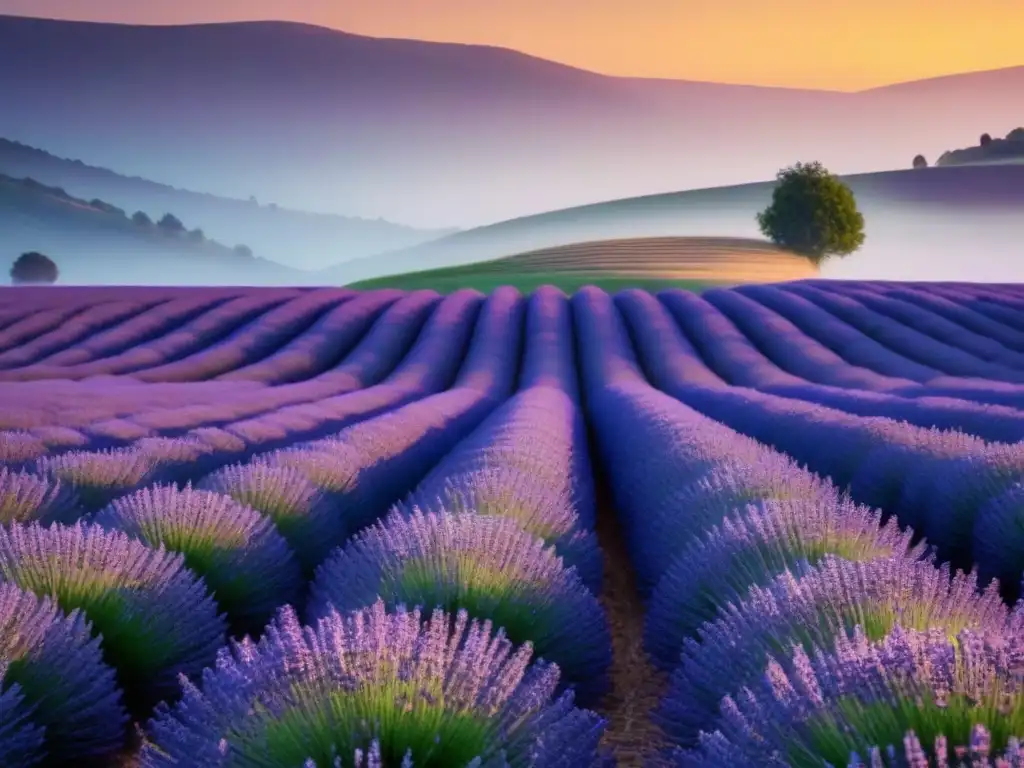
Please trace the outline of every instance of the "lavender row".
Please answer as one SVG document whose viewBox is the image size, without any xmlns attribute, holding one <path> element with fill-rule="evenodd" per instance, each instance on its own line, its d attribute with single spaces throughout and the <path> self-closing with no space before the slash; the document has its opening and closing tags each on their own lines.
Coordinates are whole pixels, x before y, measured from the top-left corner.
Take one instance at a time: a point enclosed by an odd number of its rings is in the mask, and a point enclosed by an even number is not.
<svg viewBox="0 0 1024 768">
<path fill-rule="evenodd" d="M 954 397 L 979 403 L 1017 407 L 1024 405 L 1024 392 L 1019 385 L 990 380 L 952 377 L 894 351 L 867 332 L 851 325 L 812 301 L 793 291 L 786 290 L 787 284 L 767 286 L 744 286 L 734 289 L 735 293 L 755 301 L 763 307 L 761 318 L 775 325 L 782 321 L 782 327 L 792 324 L 798 336 L 805 337 L 794 352 L 784 353 L 780 360 L 805 354 L 804 349 L 812 350 L 816 357 L 823 350 L 830 350 L 852 365 L 879 373 L 891 381 L 893 393 L 905 397 Z M 928 293 L 942 295 L 938 288 L 928 287 Z M 879 327 L 893 326 L 893 322 L 882 320 Z M 957 294 L 956 301 L 965 302 L 964 294 Z M 919 386 L 908 386 L 908 382 L 916 382 Z M 765 316 L 763 311 L 770 311 L 771 315 Z M 809 280 L 807 286 L 816 285 Z"/>
<path fill-rule="evenodd" d="M 154 384 L 119 387 L 103 401 L 82 408 L 73 420 L 62 407 L 47 419 L 63 425 L 63 431 L 74 430 L 78 437 L 73 441 L 49 427 L 35 427 L 29 432 L 41 446 L 39 452 L 47 453 L 47 442 L 76 447 L 122 443 L 143 438 L 178 434 L 208 426 L 221 426 L 282 408 L 314 403 L 319 399 L 335 398 L 378 383 L 399 364 L 423 329 L 424 321 L 439 303 L 437 293 L 425 291 L 411 293 L 384 311 L 354 349 L 335 367 L 308 381 L 271 388 L 260 387 L 256 382 L 219 382 L 180 384 Z M 356 331 L 376 312 L 375 302 L 355 300 L 347 304 L 353 311 L 349 316 Z M 41 403 L 26 403 L 32 407 L 27 416 L 36 420 L 45 418 L 45 406 L 53 402 L 53 395 L 44 395 Z M 168 407 L 166 401 L 180 398 L 183 405 Z M 7 435 L 8 442 L 20 442 L 12 435 Z M 454 299 L 456 303 L 465 302 L 465 295 Z M 111 419 L 111 415 L 130 416 Z M 148 410 L 143 405 L 153 403 Z"/>
<path fill-rule="evenodd" d="M 706 322 L 706 315 L 698 325 L 688 321 L 677 305 L 684 300 L 674 292 L 665 292 L 660 303 L 647 292 L 625 291 L 616 296 L 616 303 L 635 331 L 638 345 L 644 346 L 649 364 L 673 368 L 672 379 L 697 386 L 729 390 L 729 385 L 703 362 L 707 358 L 729 381 L 782 397 L 818 404 L 860 416 L 885 416 L 926 428 L 959 429 L 996 442 L 1015 442 L 1024 438 L 1024 412 L 1009 408 L 938 397 L 907 398 L 868 390 L 850 390 L 841 387 L 869 384 L 873 373 L 848 366 L 825 348 L 811 353 L 812 343 L 796 328 L 754 313 L 748 332 L 763 348 L 788 358 L 795 373 L 832 381 L 840 387 L 810 384 L 781 371 L 732 327 L 731 333 L 719 323 Z M 747 309 L 758 306 L 736 293 L 720 293 L 708 299 L 709 303 L 747 302 Z M 653 349 L 666 343 L 674 353 L 667 356 Z M 680 328 L 674 328 L 676 318 L 681 320 Z M 694 341 L 681 334 L 681 329 Z"/>
<path fill-rule="evenodd" d="M 763 720 L 742 733 L 748 738 L 737 748 L 728 705 L 765 679 L 767 685 L 779 679 L 772 656 L 795 643 L 830 651 L 857 624 L 877 635 L 909 629 L 941 629 L 943 638 L 966 627 L 1010 637 L 1017 628 L 995 590 L 979 596 L 974 578 L 940 571 L 910 547 L 910 535 L 881 524 L 877 513 L 853 505 L 819 482 L 817 494 L 803 496 L 800 491 L 816 484 L 805 472 L 780 460 L 774 491 L 761 491 L 719 474 L 732 463 L 747 480 L 763 472 L 770 452 L 741 437 L 708 420 L 646 385 L 630 352 L 628 337 L 610 299 L 602 293 L 584 291 L 575 302 L 585 369 L 596 377 L 588 381 L 589 408 L 626 523 L 638 541 L 647 533 L 656 551 L 671 530 L 682 542 L 650 601 L 648 640 L 657 655 L 666 637 L 681 638 L 670 689 L 656 719 L 676 742 L 691 748 L 704 744 L 704 751 L 677 751 L 671 756 L 677 765 L 801 765 L 844 764 L 850 757 L 850 735 L 835 750 L 805 736 L 804 751 L 794 764 L 785 759 L 794 753 L 780 750 L 775 758 L 765 744 L 773 736 L 786 746 L 795 742 L 787 719 L 766 735 Z M 848 714 L 836 697 L 818 707 L 840 721 Z M 646 547 L 637 546 L 634 562 L 643 569 L 651 566 Z M 902 744 L 904 733 L 919 723 L 904 719 L 892 743 Z M 962 723 L 946 721 L 949 736 L 962 739 Z M 778 673 L 800 673 L 801 669 L 783 661 Z M 1006 742 L 1002 721 L 988 723 Z M 801 690 L 784 699 L 779 691 L 778 703 L 788 705 Z M 976 722 L 985 718 L 984 704 L 977 709 Z M 659 503 L 675 514 L 658 514 Z M 755 490 L 744 499 L 735 490 Z M 702 738 L 701 731 L 725 730 Z"/>
<path fill-rule="evenodd" d="M 161 365 L 197 351 L 259 315 L 298 296 L 302 293 L 289 289 L 277 289 L 270 291 L 251 292 L 229 300 L 159 337 L 111 356 L 87 363 L 68 366 L 40 366 L 39 371 L 47 378 L 54 376 L 67 379 L 79 379 L 91 376 L 127 373 L 149 366 Z M 46 309 L 0 332 L 0 346 L 7 347 L 22 343 L 45 330 L 53 329 L 72 312 L 60 309 Z M 0 379 L 9 374 L 2 372 Z"/>
<path fill-rule="evenodd" d="M 140 438 L 126 447 L 91 451 L 71 451 L 58 455 L 39 458 L 32 468 L 73 485 L 87 510 L 96 510 L 113 499 L 158 481 L 195 479 L 225 465 L 249 460 L 253 455 L 285 447 L 300 440 L 313 440 L 328 436 L 356 422 L 384 413 L 448 387 L 455 378 L 481 305 L 487 313 L 503 317 L 508 311 L 500 297 L 484 300 L 480 294 L 468 290 L 446 298 L 428 320 L 413 348 L 389 378 L 380 384 L 309 403 L 282 408 L 259 417 L 225 424 L 222 428 L 202 428 L 188 431 L 176 438 Z M 479 322 L 483 345 L 496 343 L 486 335 L 495 323 Z"/>
<path fill-rule="evenodd" d="M 996 558 L 990 557 L 993 530 L 1011 531 L 1021 512 L 1017 506 L 998 499 L 1024 477 L 1024 452 L 1019 445 L 993 444 L 960 432 L 928 429 L 881 417 L 860 417 L 823 406 L 737 387 L 707 387 L 685 364 L 690 346 L 677 329 L 659 319 L 656 312 L 641 314 L 636 301 L 628 315 L 639 352 L 655 386 L 695 409 L 790 456 L 822 477 L 830 477 L 840 488 L 849 488 L 856 501 L 880 508 L 922 534 L 938 548 L 940 556 L 964 568 L 977 561 L 984 578 L 1000 577 L 1009 597 L 1014 597 L 1024 565 L 1024 547 L 1011 535 Z"/>
</svg>

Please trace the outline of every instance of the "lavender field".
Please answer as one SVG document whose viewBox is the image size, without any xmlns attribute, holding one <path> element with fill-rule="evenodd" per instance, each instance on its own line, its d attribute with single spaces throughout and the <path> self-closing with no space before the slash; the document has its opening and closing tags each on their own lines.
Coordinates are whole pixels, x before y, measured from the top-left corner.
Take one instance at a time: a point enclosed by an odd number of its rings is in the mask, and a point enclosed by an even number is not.
<svg viewBox="0 0 1024 768">
<path fill-rule="evenodd" d="M 1024 311 L 1024 285 L 805 281 L 692 292 L 537 291 L 455 292 L 327 289 L 28 287 L 0 289 L 0 767 L 73 766 L 352 768 L 864 767 L 1024 766 Z"/>
</svg>

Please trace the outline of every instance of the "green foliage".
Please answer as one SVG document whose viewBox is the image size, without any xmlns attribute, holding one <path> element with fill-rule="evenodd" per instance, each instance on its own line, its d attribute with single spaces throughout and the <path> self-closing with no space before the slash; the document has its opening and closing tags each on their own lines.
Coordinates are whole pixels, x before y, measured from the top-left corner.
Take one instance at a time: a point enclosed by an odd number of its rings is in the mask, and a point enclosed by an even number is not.
<svg viewBox="0 0 1024 768">
<path fill-rule="evenodd" d="M 10 270 L 11 281 L 16 284 L 25 283 L 55 283 L 59 273 L 56 263 L 40 252 L 28 252 L 23 254 L 15 261 Z"/>
<path fill-rule="evenodd" d="M 756 216 L 763 234 L 777 244 L 805 256 L 817 265 L 830 256 L 845 256 L 857 250 L 864 243 L 864 218 L 857 208 L 853 192 L 839 179 L 830 173 L 818 162 L 797 164 L 779 171 L 770 206 Z"/>
</svg>

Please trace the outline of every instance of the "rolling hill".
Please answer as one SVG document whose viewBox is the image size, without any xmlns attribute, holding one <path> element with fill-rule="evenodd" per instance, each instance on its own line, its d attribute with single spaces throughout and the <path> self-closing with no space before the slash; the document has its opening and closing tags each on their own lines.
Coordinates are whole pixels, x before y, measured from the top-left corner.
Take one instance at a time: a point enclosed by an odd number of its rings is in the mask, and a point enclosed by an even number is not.
<svg viewBox="0 0 1024 768">
<path fill-rule="evenodd" d="M 175 236 L 153 225 L 139 225 L 120 210 L 101 201 L 88 202 L 37 182 L 0 175 L 0 281 L 7 282 L 9 268 L 20 253 L 33 250 L 48 254 L 58 265 L 61 284 L 155 285 L 162 284 L 191 285 L 298 285 L 309 281 L 309 273 L 291 269 L 271 261 L 243 254 L 215 241 L 196 241 L 184 233 Z"/>
<path fill-rule="evenodd" d="M 211 237 L 231 245 L 243 243 L 260 256 L 298 269 L 315 269 L 384 251 L 410 246 L 448 234 L 453 230 L 420 230 L 381 220 L 370 220 L 293 210 L 250 200 L 234 199 L 177 188 L 136 177 L 127 177 L 110 170 L 59 157 L 39 149 L 0 138 L 0 173 L 15 178 L 32 178 L 46 185 L 61 188 L 82 199 L 101 199 L 131 212 L 142 210 L 155 220 L 168 211 L 202 229 Z"/>
<path fill-rule="evenodd" d="M 389 287 L 411 290 L 426 288 L 446 292 L 466 287 L 488 292 L 501 285 L 513 285 L 525 292 L 546 284 L 554 285 L 569 293 L 585 285 L 595 285 L 607 290 L 636 287 L 652 290 L 673 286 L 697 290 L 713 286 L 794 280 L 818 276 L 818 271 L 807 259 L 787 252 L 765 241 L 739 238 L 695 238 L 663 237 L 592 241 L 536 250 L 499 259 L 440 269 L 407 273 L 355 283 L 351 287 L 363 289 Z"/>
<path fill-rule="evenodd" d="M 844 93 L 604 76 L 500 48 L 371 38 L 300 24 L 265 22 L 149 27 L 0 16 L 0 135 L 90 163 L 177 186 L 245 200 L 252 194 L 290 208 L 387 219 L 422 227 L 469 226 L 586 203 L 670 190 L 720 186 L 771 177 L 781 166 L 815 158 L 837 173 L 855 173 L 907 166 L 918 152 L 930 157 L 975 140 L 980 125 L 1000 136 L 1020 123 L 1019 96 L 1024 90 L 1024 67 L 940 78 L 854 93 Z"/>
<path fill-rule="evenodd" d="M 931 168 L 846 176 L 843 180 L 851 187 L 865 216 L 867 239 L 862 249 L 851 258 L 825 264 L 823 276 L 879 279 L 948 280 L 1024 280 L 1024 263 L 1018 258 L 1024 237 L 1024 165 Z M 754 215 L 769 203 L 774 181 L 644 196 L 555 211 L 468 230 L 413 248 L 325 270 L 325 279 L 341 284 L 385 275 L 469 264 L 529 251 L 587 241 L 641 237 L 688 236 L 759 237 Z"/>
</svg>

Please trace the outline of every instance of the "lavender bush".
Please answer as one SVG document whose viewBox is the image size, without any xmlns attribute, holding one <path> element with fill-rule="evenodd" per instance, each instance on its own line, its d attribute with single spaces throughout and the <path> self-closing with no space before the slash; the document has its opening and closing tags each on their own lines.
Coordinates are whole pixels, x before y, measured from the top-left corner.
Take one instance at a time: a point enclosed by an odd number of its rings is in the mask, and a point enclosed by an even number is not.
<svg viewBox="0 0 1024 768">
<path fill-rule="evenodd" d="M 99 526 L 78 523 L 73 526 L 52 525 L 47 529 L 35 523 L 0 527 L 0 580 L 40 595 L 49 595 L 66 613 L 79 609 L 91 623 L 93 632 L 102 636 L 103 657 L 116 670 L 128 704 L 140 710 L 177 691 L 178 674 L 196 675 L 213 660 L 225 637 L 226 626 L 203 582 L 185 567 L 183 556 L 161 549 L 153 549 L 121 532 L 108 531 Z"/>
<path fill-rule="evenodd" d="M 26 472 L 14 472 L 0 466 L 0 523 L 27 522 L 35 521 L 45 524 L 53 522 L 72 522 L 80 517 L 82 513 L 76 493 L 58 480 L 52 480 Z"/>
<path fill-rule="evenodd" d="M 558 667 L 538 662 L 529 668 L 530 644 L 515 649 L 500 630 L 493 634 L 490 623 L 471 622 L 465 610 L 452 617 L 438 610 L 423 624 L 419 610 L 386 612 L 383 602 L 378 602 L 346 617 L 331 611 L 313 628 L 301 628 L 292 609 L 284 608 L 258 645 L 247 639 L 221 654 L 216 669 L 205 671 L 201 689 L 185 680 L 183 699 L 175 708 L 162 707 L 150 724 L 141 757 L 142 768 L 188 764 L 215 766 L 259 764 L 325 766 L 370 756 L 380 765 L 450 768 L 472 765 L 517 768 L 590 768 L 608 764 L 598 749 L 604 723 L 592 713 L 574 708 L 571 692 L 552 700 L 558 681 Z"/>
<path fill-rule="evenodd" d="M 606 691 L 611 652 L 609 632 L 602 608 L 594 596 L 544 543 L 518 528 L 514 520 L 468 514 L 424 514 L 415 508 L 408 517 L 395 512 L 354 539 L 322 565 L 312 586 L 308 609 L 311 621 L 325 616 L 332 608 L 343 612 L 367 607 L 380 596 L 390 605 L 405 604 L 454 612 L 464 608 L 472 618 L 493 621 L 515 644 L 530 642 L 540 656 L 559 665 L 566 683 L 574 685 L 580 697 L 592 703 Z"/>
<path fill-rule="evenodd" d="M 731 604 L 740 604 L 752 586 L 765 586 L 781 573 L 804 563 L 815 564 L 828 554 L 859 562 L 882 558 L 920 558 L 923 548 L 911 549 L 911 533 L 901 533 L 894 521 L 882 526 L 879 512 L 842 499 L 819 498 L 791 500 L 768 499 L 739 509 L 682 549 L 655 589 L 650 600 L 645 625 L 645 644 L 652 657 L 668 670 L 676 666 L 685 637 L 695 637 L 703 623 L 714 620 L 720 610 Z"/>
<path fill-rule="evenodd" d="M 805 768 L 827 765 L 932 766 L 1017 766 L 1024 760 L 1020 739 L 1024 731 L 1024 671 L 1020 665 L 1022 636 L 995 631 L 963 630 L 952 638 L 946 629 L 914 630 L 895 626 L 885 638 L 872 642 L 859 626 L 851 638 L 841 637 L 832 652 L 795 646 L 784 665 L 770 658 L 762 681 L 722 700 L 722 731 L 704 737 L 696 753 L 676 752 L 677 766 L 754 766 L 774 764 Z"/>
<path fill-rule="evenodd" d="M 0 765 L 12 768 L 29 768 L 42 762 L 45 755 L 44 746 L 45 740 L 43 727 L 33 724 L 29 717 L 31 710 L 26 704 L 19 685 L 6 683 L 8 664 L 0 658 L 0 680 L 4 683 L 0 690 Z"/>
<path fill-rule="evenodd" d="M 278 532 L 271 519 L 225 495 L 188 486 L 181 489 L 172 485 L 156 485 L 115 501 L 95 515 L 91 521 L 108 529 L 120 530 L 152 547 L 162 546 L 183 554 L 186 566 L 203 578 L 220 606 L 236 626 L 254 631 L 270 619 L 279 605 L 293 602 L 300 597 L 303 584 L 299 565 L 286 541 Z"/>
<path fill-rule="evenodd" d="M 1008 622 L 1008 610 L 993 589 L 979 595 L 974 574 L 950 576 L 948 568 L 939 569 L 927 561 L 895 559 L 849 562 L 830 555 L 798 577 L 787 571 L 766 588 L 753 587 L 742 604 L 726 606 L 716 621 L 698 630 L 699 639 L 687 638 L 667 695 L 657 716 L 660 723 L 680 744 L 693 743 L 699 732 L 715 726 L 721 696 L 736 692 L 759 675 L 768 656 L 797 643 L 830 649 L 837 638 L 860 624 L 871 639 L 882 637 L 898 623 L 913 629 L 941 628 L 952 636 L 964 628 L 1002 628 Z"/>
<path fill-rule="evenodd" d="M 93 637 L 91 625 L 79 611 L 73 611 L 67 616 L 47 597 L 40 598 L 11 584 L 0 584 L 0 665 L 5 671 L 0 676 L 0 689 L 18 686 L 31 723 L 42 728 L 47 762 L 53 765 L 71 765 L 78 761 L 110 757 L 125 741 L 127 718 L 113 671 L 103 660 L 99 640 Z M 4 704 L 0 704 L 0 723 L 3 719 Z M 0 724 L 0 743 L 4 741 L 3 728 Z"/>
<path fill-rule="evenodd" d="M 56 479 L 74 489 L 77 493 L 84 508 L 89 511 L 95 511 L 110 503 L 113 499 L 130 493 L 155 480 L 155 462 L 144 454 L 130 449 L 114 449 L 98 451 L 72 451 L 54 456 L 45 456 L 37 460 L 34 471 Z"/>
</svg>

